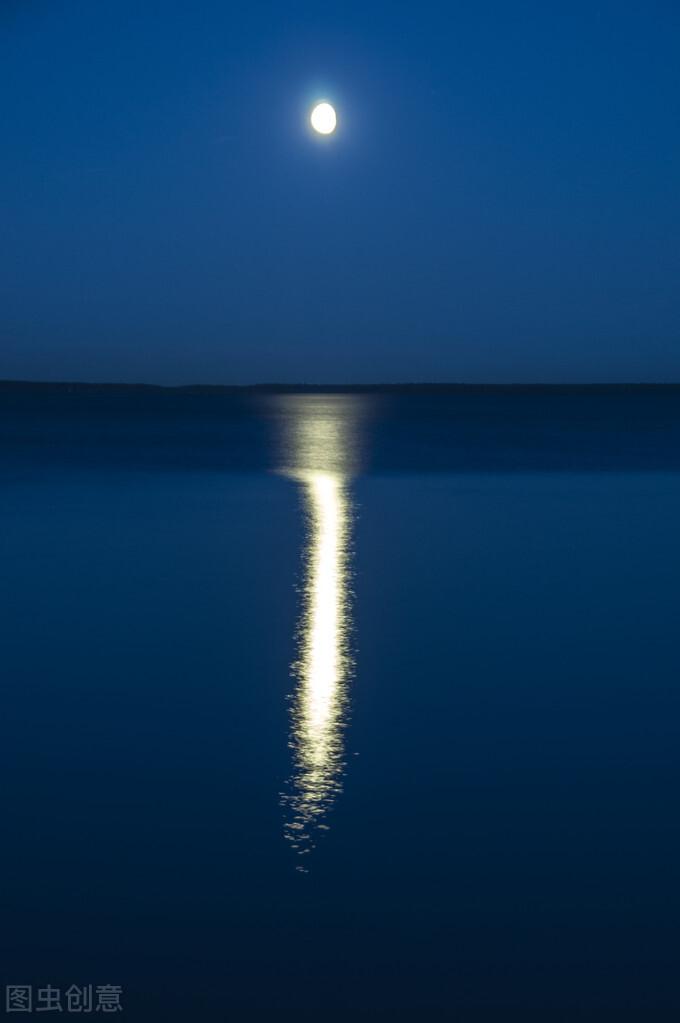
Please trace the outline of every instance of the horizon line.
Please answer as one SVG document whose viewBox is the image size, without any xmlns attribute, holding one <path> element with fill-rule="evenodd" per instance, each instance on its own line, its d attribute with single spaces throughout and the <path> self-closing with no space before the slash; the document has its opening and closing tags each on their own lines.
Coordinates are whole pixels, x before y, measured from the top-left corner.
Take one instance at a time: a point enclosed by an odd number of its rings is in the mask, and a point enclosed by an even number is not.
<svg viewBox="0 0 680 1023">
<path fill-rule="evenodd" d="M 181 384 L 89 380 L 85 381 L 63 380 L 54 381 L 19 378 L 0 378 L 0 388 L 111 389 L 174 391 L 274 391 L 285 392 L 306 391 L 395 391 L 512 390 L 585 390 L 603 389 L 610 390 L 673 389 L 680 388 L 680 381 L 661 382 L 657 381 L 646 381 L 534 382 L 516 381 L 507 383 L 454 381 L 441 382 L 421 381 L 354 383 L 306 382 L 301 381 L 292 383 L 276 382 L 241 383 L 237 384 L 196 382 Z"/>
</svg>

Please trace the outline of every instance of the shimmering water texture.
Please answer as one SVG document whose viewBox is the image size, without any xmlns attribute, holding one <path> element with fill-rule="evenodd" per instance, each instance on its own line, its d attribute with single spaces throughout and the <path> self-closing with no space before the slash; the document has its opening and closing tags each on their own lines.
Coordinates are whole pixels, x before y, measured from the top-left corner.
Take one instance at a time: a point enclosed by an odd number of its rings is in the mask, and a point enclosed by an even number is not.
<svg viewBox="0 0 680 1023">
<path fill-rule="evenodd" d="M 125 1019 L 170 1023 L 193 1021 L 368 1023 L 669 1023 L 680 1020 L 678 972 L 680 723 L 680 388 L 544 388 L 318 394 L 0 385 L 0 632 L 2 651 L 0 728 L 3 907 L 0 959 L 7 981 L 122 984 Z"/>
<path fill-rule="evenodd" d="M 350 707 L 349 687 L 353 672 L 351 649 L 352 616 L 351 571 L 352 508 L 349 485 L 358 463 L 357 428 L 364 406 L 358 399 L 293 396 L 277 400 L 281 420 L 282 472 L 299 484 L 306 522 L 300 614 L 297 633 L 297 655 L 291 667 L 295 683 L 291 699 L 290 747 L 294 766 L 281 801 L 286 811 L 284 833 L 296 855 L 303 858 L 296 868 L 306 873 L 308 856 L 314 847 L 320 830 L 328 830 L 327 817 L 342 788 L 346 765 L 345 736 Z"/>
</svg>

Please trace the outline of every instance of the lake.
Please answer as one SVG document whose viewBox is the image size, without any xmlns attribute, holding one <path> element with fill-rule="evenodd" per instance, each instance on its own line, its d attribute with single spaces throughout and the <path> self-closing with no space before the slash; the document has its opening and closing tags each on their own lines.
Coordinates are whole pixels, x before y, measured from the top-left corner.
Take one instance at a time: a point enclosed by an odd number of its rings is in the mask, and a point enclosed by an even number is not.
<svg viewBox="0 0 680 1023">
<path fill-rule="evenodd" d="M 146 1021 L 377 1020 L 667 1021 L 678 1019 L 680 703 L 680 390 L 672 388 L 482 388 L 293 392 L 0 386 L 1 701 L 2 983 L 40 988 L 111 985 L 121 989 L 122 1019 Z"/>
</svg>

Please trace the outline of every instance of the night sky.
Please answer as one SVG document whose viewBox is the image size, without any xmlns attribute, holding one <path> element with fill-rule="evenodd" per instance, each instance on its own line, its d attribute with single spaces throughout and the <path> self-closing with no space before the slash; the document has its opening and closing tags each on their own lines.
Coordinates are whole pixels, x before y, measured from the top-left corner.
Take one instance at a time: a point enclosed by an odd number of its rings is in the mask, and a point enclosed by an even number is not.
<svg viewBox="0 0 680 1023">
<path fill-rule="evenodd" d="M 0 165 L 0 378 L 178 383 L 434 381 L 680 381 L 680 3 L 425 2 L 293 3 L 98 0 L 4 1 L 0 7 L 0 74 L 2 154 Z M 340 128 L 328 140 L 313 136 L 306 124 L 311 106 L 320 97 L 336 105 Z"/>
</svg>

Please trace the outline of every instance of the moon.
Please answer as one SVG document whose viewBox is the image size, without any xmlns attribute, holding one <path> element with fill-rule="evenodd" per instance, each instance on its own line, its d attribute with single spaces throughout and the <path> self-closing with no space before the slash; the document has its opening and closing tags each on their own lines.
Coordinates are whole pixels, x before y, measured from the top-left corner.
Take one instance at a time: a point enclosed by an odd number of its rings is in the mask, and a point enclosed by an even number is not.
<svg viewBox="0 0 680 1023">
<path fill-rule="evenodd" d="M 335 110 L 331 104 L 327 102 L 321 102 L 315 105 L 311 113 L 310 120 L 313 129 L 318 133 L 324 135 L 328 135 L 333 133 L 336 127 L 337 119 Z"/>
</svg>

